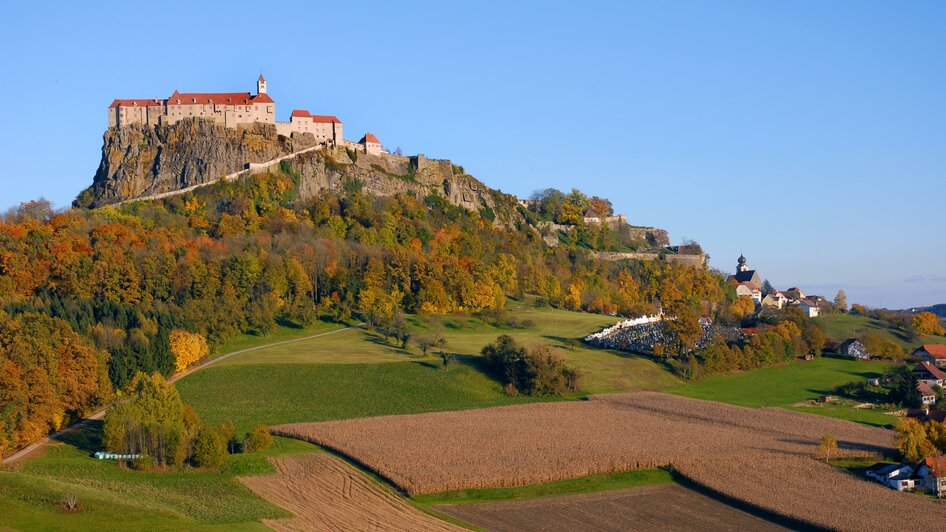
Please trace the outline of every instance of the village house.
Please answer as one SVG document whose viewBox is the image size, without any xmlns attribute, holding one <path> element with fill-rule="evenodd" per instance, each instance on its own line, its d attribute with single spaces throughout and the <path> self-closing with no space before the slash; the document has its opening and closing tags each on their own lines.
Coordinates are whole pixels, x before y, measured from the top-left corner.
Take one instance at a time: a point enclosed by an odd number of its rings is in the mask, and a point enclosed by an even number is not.
<svg viewBox="0 0 946 532">
<path fill-rule="evenodd" d="M 803 300 L 806 296 L 801 290 L 801 289 L 797 287 L 793 287 L 784 291 L 785 296 L 792 300 Z"/>
<path fill-rule="evenodd" d="M 928 406 L 934 404 L 936 401 L 936 396 L 934 391 L 928 383 L 924 382 L 918 382 L 917 386 L 919 391 L 921 395 L 921 401 L 923 405 Z"/>
<path fill-rule="evenodd" d="M 782 309 L 787 303 L 789 299 L 785 295 L 782 291 L 774 291 L 764 297 L 761 302 L 762 306 L 767 308 Z"/>
<path fill-rule="evenodd" d="M 921 346 L 914 351 L 913 355 L 924 361 L 928 361 L 939 367 L 946 367 L 946 345 L 934 344 L 927 344 Z"/>
<path fill-rule="evenodd" d="M 915 367 L 912 372 L 918 382 L 927 384 L 929 386 L 943 386 L 946 381 L 946 374 L 931 362 L 927 361 L 920 361 Z"/>
<path fill-rule="evenodd" d="M 870 355 L 865 344 L 859 340 L 853 338 L 844 341 L 838 347 L 837 351 L 839 355 L 862 360 L 869 360 Z"/>
<path fill-rule="evenodd" d="M 801 311 L 809 318 L 814 318 L 819 316 L 820 310 L 820 306 L 817 301 L 811 300 L 810 298 L 806 298 L 801 300 L 798 306 Z"/>
<path fill-rule="evenodd" d="M 938 497 L 946 497 L 946 457 L 942 456 L 926 458 L 917 471 L 917 476 L 923 479 L 924 486 L 929 493 Z"/>
</svg>

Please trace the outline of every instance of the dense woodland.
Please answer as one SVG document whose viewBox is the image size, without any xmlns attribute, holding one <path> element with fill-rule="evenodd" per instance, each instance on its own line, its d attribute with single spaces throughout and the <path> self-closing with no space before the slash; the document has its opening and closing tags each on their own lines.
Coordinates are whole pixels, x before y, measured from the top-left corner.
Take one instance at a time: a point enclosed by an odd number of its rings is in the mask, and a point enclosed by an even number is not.
<svg viewBox="0 0 946 532">
<path fill-rule="evenodd" d="M 218 184 L 180 196 L 101 209 L 55 212 L 43 201 L 24 204 L 3 215 L 0 234 L 0 450 L 12 449 L 63 425 L 71 417 L 110 400 L 113 394 L 129 386 L 139 372 L 171 375 L 238 333 L 266 334 L 278 322 L 302 327 L 318 318 L 336 320 L 363 319 L 383 327 L 402 313 L 472 313 L 504 307 L 507 298 L 534 294 L 547 304 L 592 312 L 636 314 L 653 312 L 656 305 L 680 304 L 698 309 L 734 298 L 720 276 L 704 269 L 658 262 L 617 263 L 596 261 L 585 245 L 569 244 L 549 248 L 521 212 L 515 227 L 497 227 L 482 213 L 459 209 L 438 195 L 379 197 L 363 194 L 360 182 L 348 181 L 344 191 L 306 200 L 296 199 L 297 177 L 285 164 L 278 172 L 231 183 Z M 591 201 L 574 193 L 560 201 Z"/>
</svg>

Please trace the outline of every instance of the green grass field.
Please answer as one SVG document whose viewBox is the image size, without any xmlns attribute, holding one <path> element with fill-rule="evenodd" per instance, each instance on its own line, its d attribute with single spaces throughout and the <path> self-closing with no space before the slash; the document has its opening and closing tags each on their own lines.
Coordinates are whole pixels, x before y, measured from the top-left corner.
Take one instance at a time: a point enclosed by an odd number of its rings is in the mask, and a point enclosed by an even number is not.
<svg viewBox="0 0 946 532">
<path fill-rule="evenodd" d="M 857 361 L 822 357 L 808 362 L 798 361 L 781 366 L 764 368 L 728 375 L 715 375 L 696 382 L 680 384 L 667 390 L 668 392 L 690 397 L 753 407 L 776 406 L 803 412 L 829 416 L 874 425 L 885 426 L 892 423 L 892 417 L 878 411 L 856 409 L 839 405 L 812 407 L 793 407 L 794 404 L 829 394 L 836 386 L 856 380 L 864 380 L 881 375 L 890 367 L 890 363 Z"/>
<path fill-rule="evenodd" d="M 238 476 L 264 474 L 274 470 L 265 458 L 273 455 L 316 451 L 316 447 L 297 440 L 275 438 L 274 447 L 263 453 L 230 456 L 224 470 L 212 472 L 191 469 L 165 472 L 143 472 L 120 469 L 115 462 L 96 460 L 90 457 L 91 450 L 98 449 L 98 427 L 70 436 L 69 440 L 48 447 L 43 454 L 0 472 L 0 528 L 58 530 L 68 531 L 77 530 L 266 530 L 258 520 L 286 516 L 287 512 L 259 498 L 234 478 Z M 64 513 L 59 505 L 67 493 L 77 495 L 81 511 Z"/>
<path fill-rule="evenodd" d="M 465 317 L 435 318 L 408 316 L 416 335 L 433 335 L 438 333 L 448 342 L 442 350 L 464 360 L 479 356 L 481 348 L 501 334 L 508 334 L 524 345 L 548 344 L 558 348 L 567 361 L 582 371 L 584 392 L 599 393 L 638 389 L 659 389 L 673 384 L 676 380 L 660 366 L 649 359 L 627 353 L 589 348 L 574 341 L 618 321 L 614 317 L 544 308 L 538 309 L 511 301 L 509 312 L 521 319 L 533 322 L 532 326 L 520 329 L 492 327 L 478 319 Z M 283 344 L 252 351 L 229 358 L 217 367 L 268 364 L 354 364 L 414 361 L 421 357 L 420 349 L 412 344 L 402 349 L 373 332 L 361 329 L 353 329 L 325 336 Z M 423 360 L 437 365 L 439 358 L 429 354 Z M 246 342 L 254 341 L 256 337 L 244 337 Z"/>
<path fill-rule="evenodd" d="M 885 338 L 897 343 L 909 354 L 920 344 L 946 344 L 946 338 L 928 335 L 921 336 L 920 341 L 916 343 L 909 342 L 904 331 L 888 327 L 884 322 L 866 317 L 840 313 L 821 315 L 815 320 L 829 338 L 836 342 L 842 342 L 850 338 L 854 338 L 868 331 L 875 331 Z"/>
</svg>

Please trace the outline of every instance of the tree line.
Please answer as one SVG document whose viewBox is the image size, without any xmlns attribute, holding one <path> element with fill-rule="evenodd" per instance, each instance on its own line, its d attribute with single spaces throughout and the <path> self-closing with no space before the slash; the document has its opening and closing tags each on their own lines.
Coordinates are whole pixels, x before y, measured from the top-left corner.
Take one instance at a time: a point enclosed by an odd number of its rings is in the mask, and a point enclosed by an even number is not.
<svg viewBox="0 0 946 532">
<path fill-rule="evenodd" d="M 549 247 L 523 217 L 513 227 L 498 227 L 480 213 L 456 207 L 435 193 L 422 197 L 407 193 L 391 197 L 369 196 L 356 183 L 309 198 L 298 198 L 298 177 L 288 167 L 236 182 L 215 184 L 184 195 L 96 210 L 54 211 L 45 201 L 29 202 L 4 214 L 0 223 L 0 316 L 0 362 L 0 452 L 22 445 L 109 399 L 114 390 L 127 388 L 139 373 L 168 375 L 182 370 L 239 333 L 266 334 L 278 323 L 303 328 L 318 318 L 334 320 L 367 319 L 394 331 L 399 312 L 472 313 L 502 308 L 507 298 L 534 294 L 552 306 L 603 313 L 644 314 L 669 303 L 691 306 L 727 304 L 735 297 L 719 275 L 702 268 L 656 262 L 603 263 L 578 244 Z"/>
</svg>

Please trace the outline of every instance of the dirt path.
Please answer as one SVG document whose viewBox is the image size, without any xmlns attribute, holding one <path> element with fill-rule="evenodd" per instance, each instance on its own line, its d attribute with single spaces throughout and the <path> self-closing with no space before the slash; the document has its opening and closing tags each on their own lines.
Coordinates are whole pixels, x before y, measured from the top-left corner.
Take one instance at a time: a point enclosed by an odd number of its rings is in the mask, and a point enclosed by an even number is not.
<svg viewBox="0 0 946 532">
<path fill-rule="evenodd" d="M 432 517 L 409 505 L 397 495 L 379 485 L 338 458 L 325 452 L 270 458 L 277 470 L 277 474 L 240 478 L 242 482 L 262 498 L 293 513 L 295 517 L 278 520 L 263 520 L 264 524 L 278 531 L 318 530 L 323 531 L 378 530 L 421 531 L 458 531 L 463 529 Z"/>
<path fill-rule="evenodd" d="M 587 494 L 548 497 L 528 500 L 473 504 L 436 505 L 438 511 L 494 532 L 545 531 L 612 531 L 617 530 L 650 531 L 654 530 L 669 531 L 709 530 L 720 531 L 784 531 L 788 529 L 757 517 L 675 484 L 665 484 Z"/>
<path fill-rule="evenodd" d="M 27 457 L 40 450 L 53 441 L 64 435 L 86 426 L 93 421 L 103 419 L 110 406 L 101 409 L 67 427 L 29 445 L 2 459 L 0 463 L 5 464 L 13 463 Z M 327 332 L 262 345 L 230 352 L 191 368 L 168 379 L 171 384 L 191 374 L 204 369 L 229 358 L 244 353 L 279 345 L 312 339 L 337 333 L 362 326 L 358 324 Z"/>
</svg>

